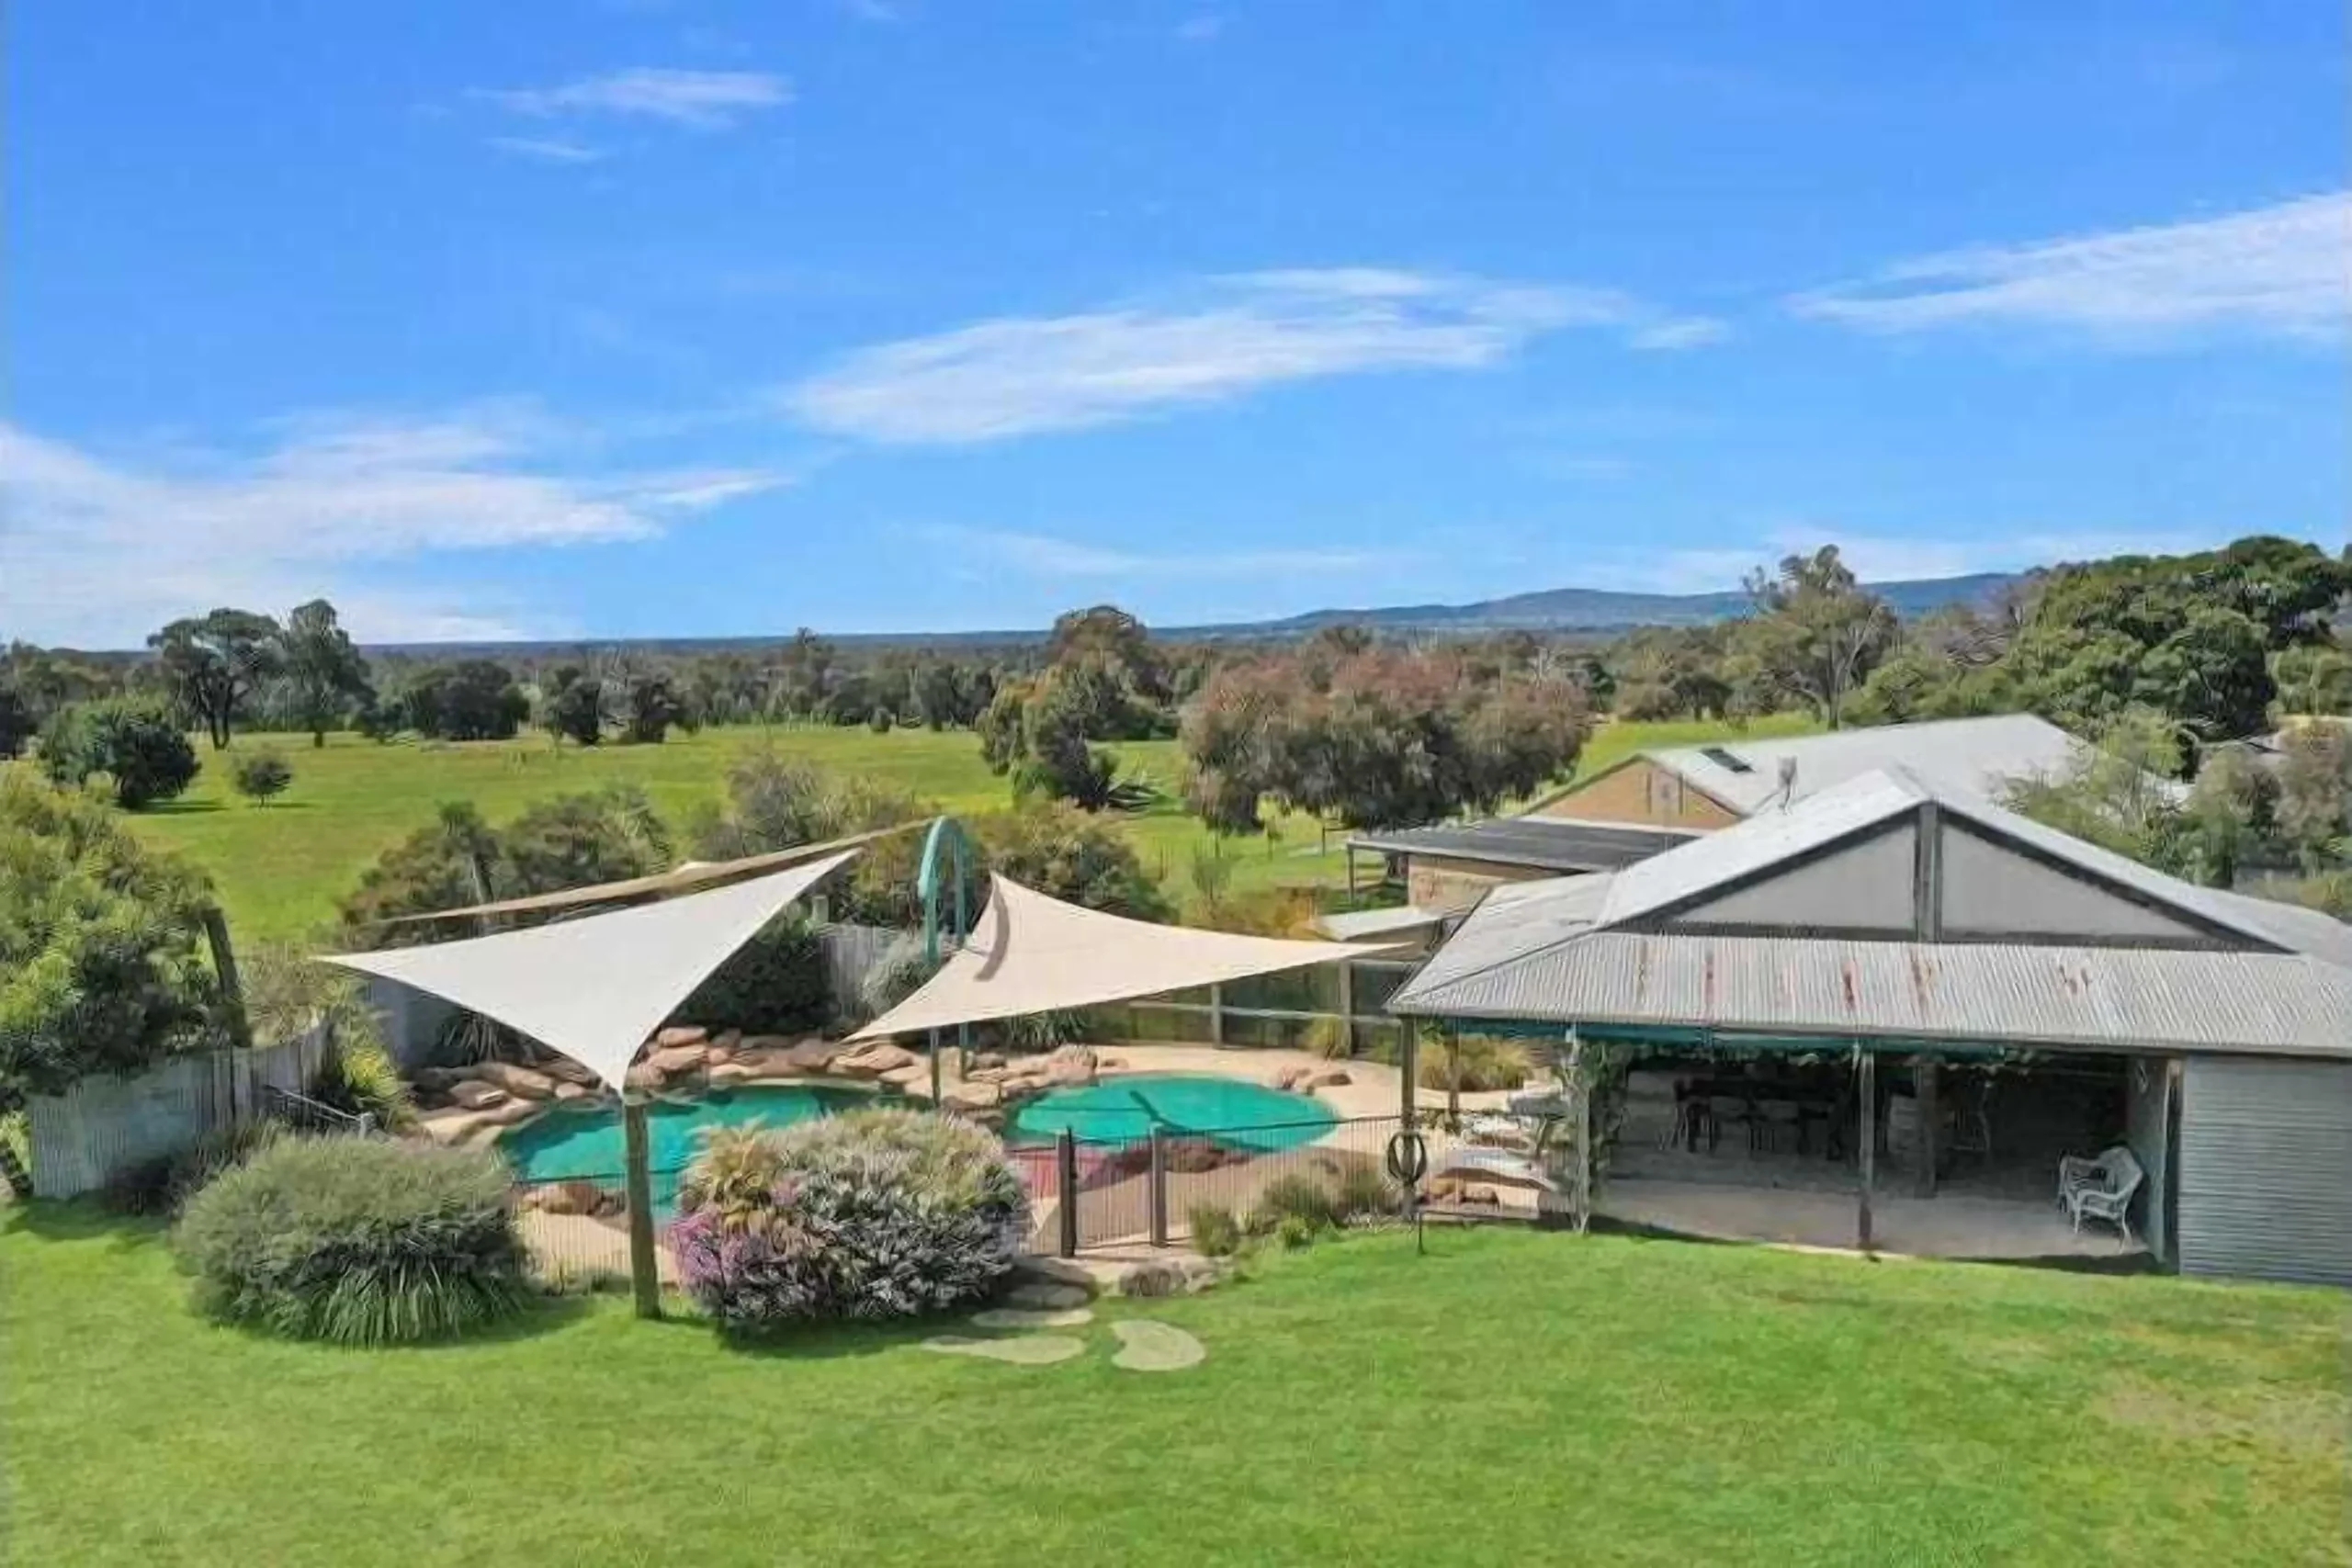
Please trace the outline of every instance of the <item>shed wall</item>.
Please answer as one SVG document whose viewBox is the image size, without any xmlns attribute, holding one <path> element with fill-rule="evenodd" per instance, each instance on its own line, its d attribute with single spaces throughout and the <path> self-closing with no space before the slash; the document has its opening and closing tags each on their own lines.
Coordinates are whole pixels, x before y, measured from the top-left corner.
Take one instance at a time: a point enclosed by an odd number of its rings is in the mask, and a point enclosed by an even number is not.
<svg viewBox="0 0 2352 1568">
<path fill-rule="evenodd" d="M 2182 1098 L 2176 1233 L 2182 1272 L 2352 1285 L 2352 1064 L 2192 1055 L 2186 1064 Z"/>
<path fill-rule="evenodd" d="M 1530 815 L 1678 828 L 1711 829 L 1732 826 L 1742 818 L 1687 784 L 1678 775 L 1641 758 L 1572 789 L 1535 808 Z"/>
</svg>

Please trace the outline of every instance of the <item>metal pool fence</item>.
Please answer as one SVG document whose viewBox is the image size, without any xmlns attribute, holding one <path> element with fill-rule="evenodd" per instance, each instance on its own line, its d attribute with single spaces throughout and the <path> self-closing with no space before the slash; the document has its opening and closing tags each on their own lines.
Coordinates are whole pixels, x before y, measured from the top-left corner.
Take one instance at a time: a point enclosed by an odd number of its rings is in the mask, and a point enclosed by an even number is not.
<svg viewBox="0 0 2352 1568">
<path fill-rule="evenodd" d="M 1195 1212 L 1214 1206 L 1245 1221 L 1269 1185 L 1286 1177 L 1306 1177 L 1333 1187 L 1354 1168 L 1381 1174 L 1389 1140 L 1401 1124 L 1396 1117 L 1283 1122 L 1215 1128 L 1162 1128 L 1141 1137 L 1102 1140 L 1068 1133 L 1052 1144 L 1010 1150 L 1030 1194 L 1035 1214 L 1031 1250 L 1069 1256 L 1091 1249 L 1124 1245 L 1169 1245 L 1190 1240 Z"/>
<path fill-rule="evenodd" d="M 1162 1128 L 1157 1134 L 1116 1140 L 1069 1135 L 1055 1143 L 1008 1149 L 1033 1203 L 1032 1251 L 1065 1255 L 1125 1245 L 1188 1243 L 1195 1212 L 1215 1206 L 1245 1222 L 1269 1185 L 1285 1177 L 1306 1177 L 1333 1188 L 1354 1168 L 1382 1174 L 1388 1143 L 1401 1122 L 1394 1116 L 1199 1129 Z M 624 1174 L 618 1170 L 556 1179 L 514 1180 L 517 1219 L 538 1274 L 551 1282 L 573 1287 L 628 1280 L 629 1265 Z M 680 1173 L 653 1172 L 658 1262 L 664 1285 L 675 1283 L 675 1260 L 666 1233 Z"/>
</svg>

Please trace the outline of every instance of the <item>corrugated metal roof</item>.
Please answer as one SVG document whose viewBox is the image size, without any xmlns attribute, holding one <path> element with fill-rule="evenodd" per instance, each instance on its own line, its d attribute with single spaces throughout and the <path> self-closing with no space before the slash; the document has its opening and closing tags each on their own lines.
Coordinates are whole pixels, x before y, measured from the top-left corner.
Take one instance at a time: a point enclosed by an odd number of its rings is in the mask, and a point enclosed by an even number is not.
<svg viewBox="0 0 2352 1568">
<path fill-rule="evenodd" d="M 1693 838 L 1690 832 L 1658 828 L 1519 818 L 1459 826 L 1404 829 L 1351 836 L 1349 847 L 1387 853 L 1428 855 L 1564 872 L 1610 871 L 1674 849 Z"/>
<path fill-rule="evenodd" d="M 2149 949 L 2045 947 L 1596 931 L 1510 963 L 1447 978 L 1430 966 L 1389 1000 L 1389 1010 L 1413 1015 L 1605 1024 L 1612 1023 L 1975 1043 L 2001 1041 L 2098 1049 L 2154 1049 L 2352 1057 L 2352 972 L 2305 955 Z"/>
<path fill-rule="evenodd" d="M 1329 913 L 1318 917 L 1316 923 L 1322 932 L 1337 941 L 1351 942 L 1437 927 L 1446 917 L 1444 912 L 1408 907 Z"/>
<path fill-rule="evenodd" d="M 1794 798 L 1803 800 L 1883 768 L 1898 765 L 1933 781 L 1980 793 L 1996 793 L 2007 781 L 2067 770 L 2087 749 L 2085 742 L 2032 714 L 2015 714 L 1843 730 L 1815 736 L 1751 739 L 1737 737 L 1704 745 L 1648 750 L 1643 754 L 1745 815 L 1781 800 L 1781 767 L 1785 760 L 1795 762 Z"/>
</svg>

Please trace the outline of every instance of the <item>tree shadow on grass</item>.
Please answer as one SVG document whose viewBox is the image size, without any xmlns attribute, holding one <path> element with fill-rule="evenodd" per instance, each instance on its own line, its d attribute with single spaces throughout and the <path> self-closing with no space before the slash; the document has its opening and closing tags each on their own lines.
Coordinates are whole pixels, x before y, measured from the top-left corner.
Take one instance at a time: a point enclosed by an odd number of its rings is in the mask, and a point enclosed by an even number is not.
<svg viewBox="0 0 2352 1568">
<path fill-rule="evenodd" d="M 866 1357 L 917 1347 L 924 1339 L 948 1332 L 968 1336 L 979 1333 L 968 1323 L 969 1314 L 987 1304 L 983 1302 L 920 1317 L 885 1323 L 811 1324 L 757 1334 L 729 1332 L 700 1317 L 678 1319 L 718 1337 L 718 1342 L 729 1350 L 757 1359 L 815 1361 Z"/>
<path fill-rule="evenodd" d="M 144 816 L 170 816 L 217 813 L 224 808 L 222 803 L 215 800 L 197 800 L 175 799 L 152 802 L 139 808 L 136 815 Z"/>
<path fill-rule="evenodd" d="M 12 1201 L 0 1207 L 0 1234 L 30 1235 L 50 1242 L 105 1241 L 115 1250 L 138 1250 L 164 1244 L 168 1234 L 168 1222 L 159 1217 L 129 1215 L 111 1209 L 94 1197 L 63 1201 L 52 1200 Z"/>
</svg>

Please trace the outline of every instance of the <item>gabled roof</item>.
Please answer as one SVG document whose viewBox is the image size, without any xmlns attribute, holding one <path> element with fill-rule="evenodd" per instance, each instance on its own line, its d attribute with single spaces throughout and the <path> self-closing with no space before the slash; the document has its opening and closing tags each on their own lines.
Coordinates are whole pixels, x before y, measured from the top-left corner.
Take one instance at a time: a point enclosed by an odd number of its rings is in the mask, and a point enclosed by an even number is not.
<svg viewBox="0 0 2352 1568">
<path fill-rule="evenodd" d="M 2238 1049 L 2311 1049 L 2352 1055 L 2352 929 L 2315 913 L 2188 884 L 2009 812 L 1962 789 L 1898 768 L 1872 773 L 1611 874 L 1515 885 L 1490 894 L 1388 1006 L 1402 1014 L 1967 1037 L 1970 1031 L 2065 1043 L 2104 1039 L 2120 1048 L 2230 1036 Z M 1909 910 L 1914 891 L 1912 840 L 1932 823 L 1950 854 L 1954 832 L 1988 850 L 1995 876 L 2058 877 L 2004 905 L 2005 882 L 1976 887 L 1975 920 L 1966 936 L 1930 940 L 1908 922 L 1871 941 L 1816 918 L 1822 886 L 1842 895 L 1835 880 L 1796 896 L 1810 868 L 1835 866 L 1885 886 L 1853 889 Z M 2062 927 L 2041 905 L 2052 887 L 2135 916 L 2111 934 L 2032 935 Z M 1837 859 L 1901 831 L 1894 859 Z M 1749 889 L 1728 925 L 1713 914 Z M 2210 1022 L 2167 1017 L 2172 1008 L 2211 1013 Z M 1988 902 L 2004 924 L 1983 923 Z"/>
<path fill-rule="evenodd" d="M 1349 848 L 1395 854 L 1419 855 L 1569 873 L 1611 870 L 1635 863 L 1681 844 L 1693 835 L 1690 830 L 1539 818 L 1509 818 L 1465 825 L 1364 832 L 1349 837 Z"/>
<path fill-rule="evenodd" d="M 1782 766 L 1794 765 L 1793 799 L 1806 799 L 1872 772 L 1899 765 L 1920 776 L 1980 794 L 1996 794 L 2007 782 L 2066 771 L 2088 750 L 2086 743 L 2032 714 L 2012 714 L 1848 729 L 1806 736 L 1758 738 L 1737 736 L 1699 745 L 1645 750 L 1634 757 L 1666 769 L 1727 808 L 1746 817 L 1782 801 Z M 1547 804 L 1573 795 L 1579 784 L 1552 795 Z"/>
</svg>

